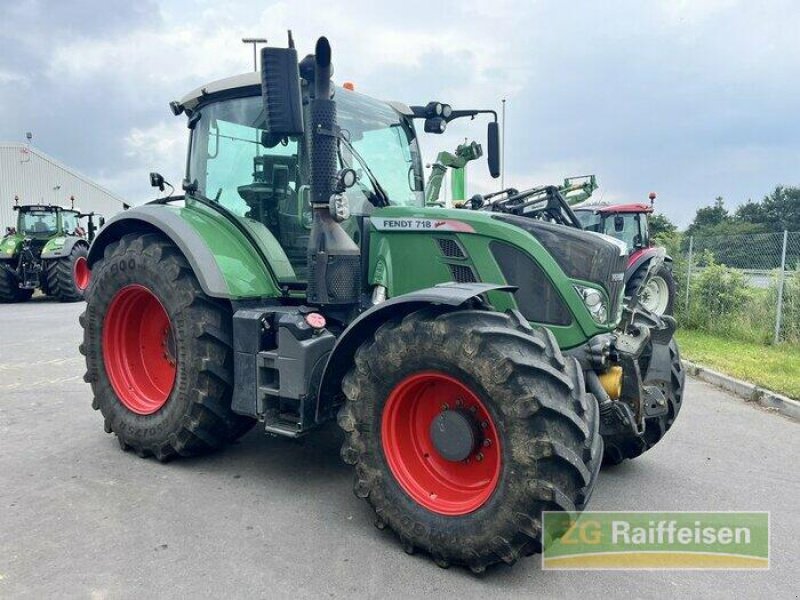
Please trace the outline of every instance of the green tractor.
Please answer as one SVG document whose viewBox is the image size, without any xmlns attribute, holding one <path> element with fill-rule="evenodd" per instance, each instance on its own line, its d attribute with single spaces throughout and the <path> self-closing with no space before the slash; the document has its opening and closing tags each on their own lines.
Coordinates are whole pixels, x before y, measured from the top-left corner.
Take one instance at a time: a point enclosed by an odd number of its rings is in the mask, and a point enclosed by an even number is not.
<svg viewBox="0 0 800 600">
<path fill-rule="evenodd" d="M 70 208 L 52 205 L 20 205 L 16 196 L 14 209 L 18 214 L 16 227 L 8 227 L 5 235 L 0 241 L 0 302 L 7 303 L 29 300 L 36 289 L 63 302 L 75 302 L 83 299 L 85 290 L 88 286 L 90 273 L 87 261 L 89 247 L 98 228 L 93 219 L 97 216 L 101 227 L 104 219 L 94 213 L 82 213 L 74 208 L 74 198 Z"/>
<path fill-rule="evenodd" d="M 299 61 L 290 36 L 289 48 L 262 48 L 260 74 L 246 74 L 207 84 L 170 105 L 175 115 L 186 114 L 191 135 L 183 196 L 167 196 L 113 217 L 93 242 L 88 259 L 92 275 L 81 320 L 87 380 L 108 432 L 115 433 L 122 448 L 163 461 L 220 449 L 256 425 L 273 435 L 299 439 L 335 419 L 346 434 L 340 457 L 354 468 L 354 492 L 374 509 L 376 526 L 394 529 L 406 551 L 426 550 L 440 566 L 465 565 L 477 572 L 542 550 L 542 510 L 580 512 L 589 501 L 602 462 L 636 456 L 660 439 L 682 400 L 683 376 L 672 336 L 675 323 L 626 306 L 623 296 L 624 245 L 613 239 L 504 212 L 425 207 L 422 164 L 414 121 L 423 118 L 426 132 L 442 131 L 449 120 L 486 111 L 455 111 L 437 102 L 415 107 L 380 101 L 332 85 L 331 46 L 321 37 L 313 54 Z M 488 160 L 493 176 L 499 175 L 497 118 L 488 126 Z M 152 173 L 151 182 L 161 189 L 164 178 Z"/>
<path fill-rule="evenodd" d="M 434 163 L 430 166 L 432 170 L 425 187 L 426 199 L 426 206 L 446 206 L 446 200 L 440 199 L 440 195 L 444 178 L 448 168 L 451 172 L 451 186 L 453 202 L 457 205 L 464 203 L 466 191 L 466 167 L 468 163 L 483 156 L 483 150 L 481 145 L 475 141 L 462 143 L 457 147 L 455 153 L 441 150 Z"/>
</svg>

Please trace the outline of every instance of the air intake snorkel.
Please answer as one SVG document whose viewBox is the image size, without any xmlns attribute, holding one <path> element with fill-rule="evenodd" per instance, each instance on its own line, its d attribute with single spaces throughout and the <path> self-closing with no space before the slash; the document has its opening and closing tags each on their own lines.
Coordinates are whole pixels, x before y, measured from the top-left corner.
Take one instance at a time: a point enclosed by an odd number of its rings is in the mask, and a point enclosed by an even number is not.
<svg viewBox="0 0 800 600">
<path fill-rule="evenodd" d="M 336 103 L 332 98 L 332 68 L 330 44 L 325 37 L 320 37 L 316 45 L 315 54 L 299 64 L 290 31 L 288 48 L 264 47 L 261 52 L 261 74 L 266 138 L 273 144 L 289 136 L 304 136 L 310 147 L 311 185 L 310 201 L 312 212 L 312 222 L 307 253 L 308 272 L 307 297 L 309 303 L 320 305 L 345 305 L 359 303 L 361 291 L 361 250 L 337 221 L 346 217 L 337 211 L 339 195 L 342 190 L 337 168 L 339 133 L 337 122 Z M 308 108 L 309 123 L 304 124 L 300 77 L 301 65 L 306 79 L 313 82 L 314 93 Z"/>
<path fill-rule="evenodd" d="M 309 302 L 324 305 L 354 304 L 359 301 L 361 286 L 361 257 L 359 248 L 331 213 L 331 198 L 334 193 L 337 179 L 337 150 L 339 131 L 337 120 L 336 102 L 332 98 L 331 76 L 332 72 L 331 49 L 326 37 L 320 37 L 316 45 L 314 59 L 314 97 L 310 102 L 311 136 L 311 195 L 312 221 L 307 257 L 308 263 L 308 278 L 307 297 Z"/>
</svg>

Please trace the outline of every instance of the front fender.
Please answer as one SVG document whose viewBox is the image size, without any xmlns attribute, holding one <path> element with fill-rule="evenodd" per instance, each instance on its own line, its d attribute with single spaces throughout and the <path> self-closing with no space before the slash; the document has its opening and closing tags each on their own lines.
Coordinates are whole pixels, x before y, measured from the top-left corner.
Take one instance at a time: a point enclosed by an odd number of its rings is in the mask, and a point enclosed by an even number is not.
<svg viewBox="0 0 800 600">
<path fill-rule="evenodd" d="M 461 284 L 455 283 L 446 283 L 397 296 L 370 308 L 353 321 L 338 338 L 325 367 L 321 380 L 316 416 L 318 422 L 326 420 L 335 406 L 342 379 L 352 365 L 356 351 L 361 344 L 384 322 L 392 318 L 402 317 L 426 306 L 439 306 L 457 308 L 472 299 L 492 291 L 514 292 L 517 288 L 513 286 L 496 284 L 476 283 Z"/>
<path fill-rule="evenodd" d="M 204 292 L 209 296 L 230 299 L 239 299 L 277 297 L 282 294 L 271 268 L 258 257 L 252 245 L 236 227 L 224 218 L 210 211 L 195 207 L 152 204 L 134 208 L 119 214 L 109 220 L 96 237 L 91 246 L 88 259 L 90 268 L 102 257 L 107 246 L 128 233 L 159 233 L 170 239 L 187 259 Z M 288 264 L 284 255 L 276 257 L 275 265 L 283 265 L 282 259 Z"/>
<path fill-rule="evenodd" d="M 627 283 L 631 276 L 644 264 L 656 256 L 664 255 L 664 261 L 667 265 L 671 265 L 672 261 L 672 258 L 665 254 L 665 249 L 660 247 L 649 247 L 647 248 L 639 249 L 630 256 L 626 269 L 624 279 L 625 283 Z"/>
<path fill-rule="evenodd" d="M 85 239 L 75 236 L 65 236 L 67 237 L 55 238 L 49 241 L 42 250 L 41 259 L 59 259 L 70 255 L 75 245 L 78 244 L 85 245 L 88 249 L 89 245 Z"/>
</svg>

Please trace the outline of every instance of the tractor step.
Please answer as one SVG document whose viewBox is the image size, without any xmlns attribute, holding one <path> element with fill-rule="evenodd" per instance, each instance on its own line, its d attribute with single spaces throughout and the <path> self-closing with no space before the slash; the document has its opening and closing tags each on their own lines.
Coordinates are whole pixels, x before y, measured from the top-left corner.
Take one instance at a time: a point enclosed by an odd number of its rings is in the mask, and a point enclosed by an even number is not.
<svg viewBox="0 0 800 600">
<path fill-rule="evenodd" d="M 302 307 L 276 306 L 242 308 L 236 311 L 233 318 L 234 373 L 235 381 L 232 411 L 262 420 L 268 433 L 295 438 L 318 425 L 316 412 L 317 386 L 327 358 L 335 342 L 335 337 L 325 329 L 315 329 L 307 323 L 305 317 L 309 310 Z"/>
<path fill-rule="evenodd" d="M 265 432 L 271 435 L 296 439 L 302 436 L 306 432 L 298 429 L 298 423 L 284 422 L 280 422 L 270 423 L 265 425 Z"/>
</svg>

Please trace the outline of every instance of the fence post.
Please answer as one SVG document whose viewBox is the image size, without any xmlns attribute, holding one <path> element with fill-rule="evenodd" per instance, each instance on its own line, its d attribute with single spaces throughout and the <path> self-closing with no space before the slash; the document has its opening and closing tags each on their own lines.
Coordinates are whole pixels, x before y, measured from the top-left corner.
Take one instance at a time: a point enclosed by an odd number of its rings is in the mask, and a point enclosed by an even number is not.
<svg viewBox="0 0 800 600">
<path fill-rule="evenodd" d="M 690 239 L 688 255 L 687 276 L 686 289 L 685 305 L 686 315 L 688 318 L 690 295 L 690 287 L 692 266 L 693 252 L 693 236 L 690 236 Z"/>
<path fill-rule="evenodd" d="M 776 315 L 774 340 L 774 344 L 778 344 L 780 341 L 782 314 L 783 297 L 785 274 L 786 254 L 787 250 L 788 232 L 786 229 L 783 236 L 783 242 L 781 262 L 781 268 L 778 281 L 778 293 Z"/>
</svg>

